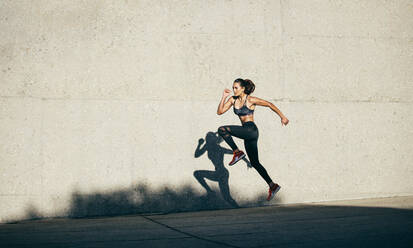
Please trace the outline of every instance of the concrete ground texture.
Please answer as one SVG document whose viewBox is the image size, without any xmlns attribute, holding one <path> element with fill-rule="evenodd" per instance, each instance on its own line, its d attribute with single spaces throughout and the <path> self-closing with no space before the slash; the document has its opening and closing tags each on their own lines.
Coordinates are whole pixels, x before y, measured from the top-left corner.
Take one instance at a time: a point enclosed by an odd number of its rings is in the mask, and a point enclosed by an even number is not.
<svg viewBox="0 0 413 248">
<path fill-rule="evenodd" d="M 11 223 L 0 224 L 0 247 L 413 247 L 413 196 L 405 197 L 378 198 L 302 204 L 290 204 L 261 207 L 175 213 L 154 215 L 132 215 L 69 219 L 71 218 L 60 218 L 29 220 Z"/>
</svg>

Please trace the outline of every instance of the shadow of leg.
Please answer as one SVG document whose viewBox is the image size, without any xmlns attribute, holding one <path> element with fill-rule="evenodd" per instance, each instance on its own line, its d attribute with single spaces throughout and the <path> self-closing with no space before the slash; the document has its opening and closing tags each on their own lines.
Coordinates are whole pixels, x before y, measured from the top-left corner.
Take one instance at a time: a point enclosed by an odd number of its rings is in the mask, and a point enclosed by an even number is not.
<svg viewBox="0 0 413 248">
<path fill-rule="evenodd" d="M 228 176 L 227 178 L 223 178 L 219 181 L 219 185 L 222 196 L 226 202 L 227 201 L 232 207 L 238 208 L 239 206 L 235 200 L 231 197 L 229 187 L 228 180 Z"/>
<path fill-rule="evenodd" d="M 198 170 L 193 173 L 194 176 L 201 185 L 206 189 L 207 193 L 209 193 L 213 192 L 207 183 L 206 184 L 205 178 L 216 181 L 217 180 L 213 180 L 216 178 L 214 174 L 216 173 L 214 171 Z"/>
<path fill-rule="evenodd" d="M 210 180 L 218 182 L 222 197 L 225 201 L 233 207 L 239 207 L 235 200 L 231 197 L 228 183 L 229 175 L 228 171 L 226 169 L 224 170 L 213 171 L 199 170 L 194 172 L 194 176 L 202 186 L 206 189 L 208 194 L 210 194 L 213 192 L 206 182 L 205 179 L 206 178 Z"/>
</svg>

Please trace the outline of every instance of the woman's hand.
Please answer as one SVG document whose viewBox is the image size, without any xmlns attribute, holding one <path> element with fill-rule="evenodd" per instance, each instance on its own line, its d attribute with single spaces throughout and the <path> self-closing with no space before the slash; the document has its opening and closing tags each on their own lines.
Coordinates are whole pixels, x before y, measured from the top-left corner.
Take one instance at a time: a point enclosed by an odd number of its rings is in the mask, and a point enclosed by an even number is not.
<svg viewBox="0 0 413 248">
<path fill-rule="evenodd" d="M 289 121 L 286 117 L 282 117 L 281 120 L 281 124 L 284 125 L 282 124 L 287 125 Z"/>
<path fill-rule="evenodd" d="M 225 89 L 223 93 L 223 98 L 224 98 L 228 97 L 231 93 L 231 90 L 227 89 Z"/>
</svg>

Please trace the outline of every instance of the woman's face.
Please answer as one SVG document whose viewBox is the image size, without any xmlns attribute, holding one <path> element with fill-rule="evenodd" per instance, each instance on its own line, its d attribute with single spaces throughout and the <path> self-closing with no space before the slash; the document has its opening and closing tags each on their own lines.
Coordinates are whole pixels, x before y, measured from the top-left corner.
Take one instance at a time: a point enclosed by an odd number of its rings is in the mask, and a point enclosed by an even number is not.
<svg viewBox="0 0 413 248">
<path fill-rule="evenodd" d="M 233 84 L 233 88 L 234 96 L 241 96 L 239 95 L 243 92 L 245 88 L 240 86 L 240 83 L 238 82 L 234 82 Z"/>
</svg>

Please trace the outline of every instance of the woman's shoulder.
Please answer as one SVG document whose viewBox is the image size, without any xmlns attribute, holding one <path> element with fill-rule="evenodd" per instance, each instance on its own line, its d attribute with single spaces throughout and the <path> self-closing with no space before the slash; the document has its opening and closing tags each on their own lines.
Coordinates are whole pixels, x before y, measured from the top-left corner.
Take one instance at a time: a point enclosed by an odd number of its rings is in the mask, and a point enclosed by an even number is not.
<svg viewBox="0 0 413 248">
<path fill-rule="evenodd" d="M 250 102 L 254 105 L 259 105 L 266 106 L 268 105 L 268 101 L 265 100 L 258 97 L 252 96 L 247 98 L 250 98 Z"/>
<path fill-rule="evenodd" d="M 253 103 L 255 103 L 256 99 L 259 99 L 257 97 L 250 95 L 249 94 L 247 100 L 248 100 Z"/>
<path fill-rule="evenodd" d="M 262 105 L 262 104 L 264 100 L 258 97 L 254 96 L 249 96 L 251 97 L 248 97 L 250 101 L 251 104 L 254 105 Z"/>
</svg>

